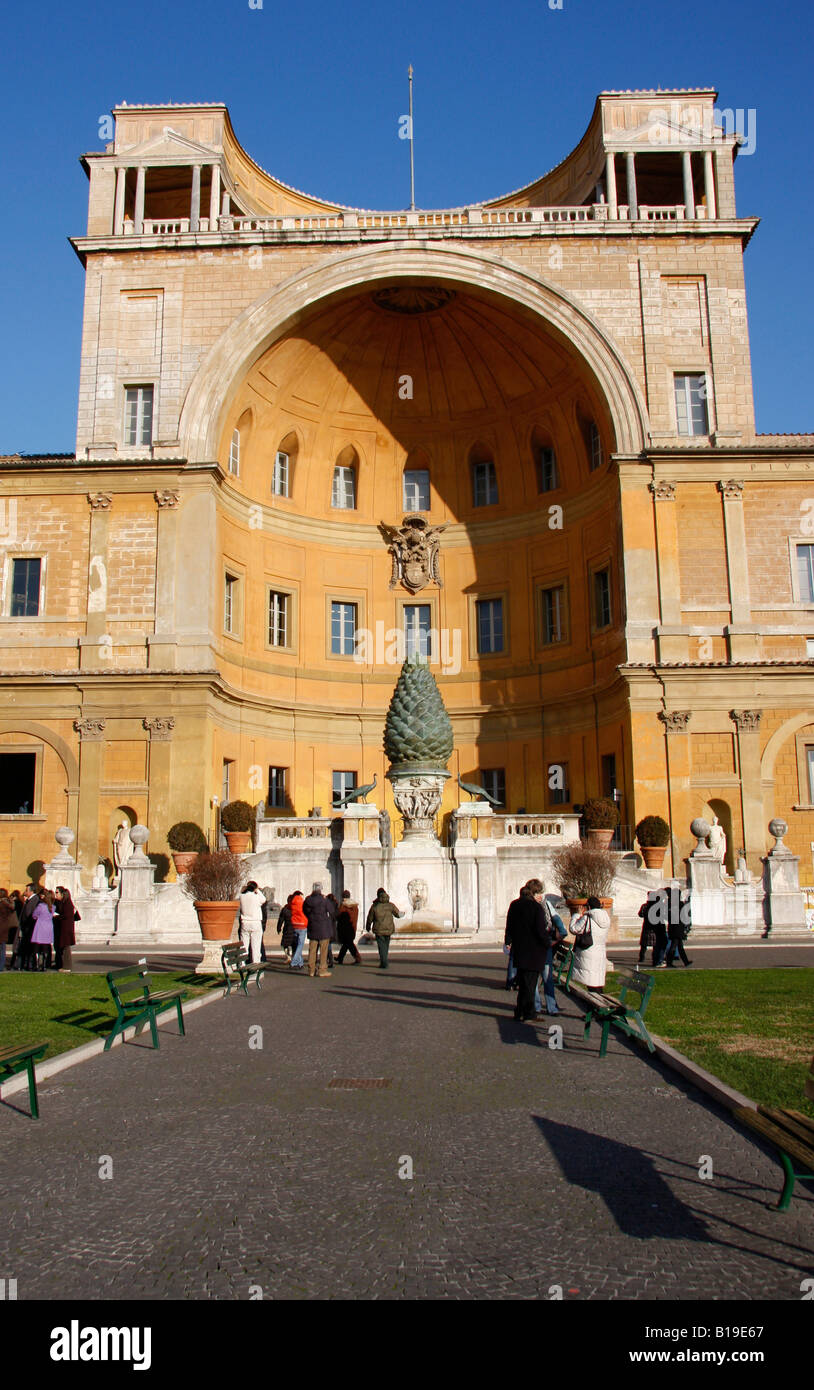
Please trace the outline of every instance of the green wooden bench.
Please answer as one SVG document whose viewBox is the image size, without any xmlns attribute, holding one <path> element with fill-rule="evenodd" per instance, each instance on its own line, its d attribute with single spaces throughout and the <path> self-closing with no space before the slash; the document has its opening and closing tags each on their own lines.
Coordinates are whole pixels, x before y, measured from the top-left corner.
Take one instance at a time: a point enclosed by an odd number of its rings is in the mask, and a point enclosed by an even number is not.
<svg viewBox="0 0 814 1390">
<path fill-rule="evenodd" d="M 552 970 L 555 985 L 569 992 L 572 972 L 574 963 L 574 948 L 573 943 L 569 944 L 562 940 L 553 947 Z"/>
<path fill-rule="evenodd" d="M 786 1109 L 772 1109 L 760 1106 L 756 1110 L 749 1107 L 738 1107 L 733 1113 L 736 1118 L 769 1142 L 778 1150 L 784 1174 L 784 1185 L 775 1209 L 785 1211 L 790 1204 L 796 1180 L 814 1183 L 814 1120 L 797 1111 Z M 805 1172 L 795 1171 L 794 1165 L 804 1168 Z"/>
<path fill-rule="evenodd" d="M 151 987 L 152 981 L 146 970 L 134 966 L 107 972 L 106 979 L 118 1012 L 115 1026 L 104 1044 L 104 1050 L 108 1050 L 118 1034 L 123 1032 L 125 1028 L 135 1025 L 137 1033 L 149 1022 L 154 1048 L 159 1048 L 156 1020 L 157 1014 L 176 1006 L 180 1033 L 185 1035 L 181 1001 L 187 997 L 188 991 L 179 989 L 154 992 Z"/>
<path fill-rule="evenodd" d="M 255 976 L 257 988 L 260 989 L 262 973 L 271 968 L 271 962 L 249 963 L 247 949 L 239 943 L 233 943 L 224 947 L 221 954 L 222 968 L 226 984 L 225 997 L 231 993 L 233 987 L 240 988 L 248 998 L 248 982 Z"/>
<path fill-rule="evenodd" d="M 10 1046 L 0 1049 L 0 1080 L 15 1075 L 23 1070 L 27 1070 L 30 1106 L 32 1117 L 39 1118 L 39 1113 L 34 1062 L 41 1059 L 50 1044 L 46 1041 L 27 1045 L 23 1047 Z"/>
<path fill-rule="evenodd" d="M 629 1035 L 645 1042 L 652 1053 L 655 1047 L 646 1029 L 644 1017 L 654 982 L 653 975 L 634 969 L 629 973 L 620 975 L 620 988 L 618 997 L 593 992 L 587 987 L 580 991 L 589 1005 L 585 1018 L 584 1039 L 589 1037 L 591 1025 L 595 1019 L 603 1025 L 599 1055 L 601 1059 L 606 1055 L 608 1035 L 612 1023 Z M 628 1000 L 630 993 L 639 997 L 638 1007 L 634 1007 Z"/>
</svg>

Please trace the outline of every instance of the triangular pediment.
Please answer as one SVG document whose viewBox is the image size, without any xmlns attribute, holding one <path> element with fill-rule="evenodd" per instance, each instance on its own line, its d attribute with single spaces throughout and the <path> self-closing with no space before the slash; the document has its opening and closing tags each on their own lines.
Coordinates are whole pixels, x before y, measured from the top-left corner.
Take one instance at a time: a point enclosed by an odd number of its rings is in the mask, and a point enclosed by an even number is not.
<svg viewBox="0 0 814 1390">
<path fill-rule="evenodd" d="M 117 154 L 126 152 L 128 156 L 136 158 L 163 159 L 171 160 L 204 159 L 211 162 L 214 154 L 219 152 L 210 147 L 190 139 L 169 127 L 164 127 L 160 134 L 138 144 L 117 150 Z"/>
<path fill-rule="evenodd" d="M 668 147 L 689 147 L 712 139 L 714 128 L 710 113 L 704 113 L 703 124 L 700 111 L 698 123 L 680 123 L 666 112 L 660 113 L 654 112 L 651 118 L 635 128 L 608 132 L 608 144 L 617 143 L 652 150 Z"/>
</svg>

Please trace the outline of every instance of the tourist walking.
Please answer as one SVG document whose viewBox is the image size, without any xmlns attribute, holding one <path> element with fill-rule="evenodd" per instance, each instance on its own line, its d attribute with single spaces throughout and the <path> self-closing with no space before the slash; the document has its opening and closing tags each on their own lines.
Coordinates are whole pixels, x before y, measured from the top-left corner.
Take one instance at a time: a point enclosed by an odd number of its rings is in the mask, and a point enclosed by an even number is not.
<svg viewBox="0 0 814 1390">
<path fill-rule="evenodd" d="M 29 971 L 36 969 L 36 948 L 32 946 L 31 941 L 34 925 L 34 913 L 40 904 L 38 895 L 33 885 L 29 884 L 24 889 L 22 895 L 22 906 L 20 918 L 20 929 L 17 939 L 17 953 L 20 963 L 20 969 Z"/>
<path fill-rule="evenodd" d="M 554 976 L 553 954 L 555 945 L 566 938 L 567 930 L 560 917 L 543 896 L 542 903 L 551 940 L 542 974 L 543 988 L 546 1005 L 545 1012 L 549 1015 L 556 1015 L 559 1011 L 556 999 L 556 990 Z M 535 1001 L 536 1012 L 540 1012 L 539 985 Z"/>
<path fill-rule="evenodd" d="M 307 922 L 307 933 L 309 944 L 308 972 L 310 977 L 317 975 L 321 978 L 328 977 L 327 961 L 329 946 L 333 937 L 336 925 L 336 913 L 333 905 L 317 885 L 301 906 Z M 317 970 L 317 958 L 319 954 L 319 965 Z"/>
<path fill-rule="evenodd" d="M 289 899 L 291 914 L 291 925 L 295 941 L 295 947 L 289 969 L 304 969 L 304 948 L 307 932 L 308 923 L 303 910 L 303 893 L 298 889 Z"/>
<path fill-rule="evenodd" d="M 690 931 L 690 902 L 688 893 L 681 893 L 677 886 L 672 886 L 669 893 L 669 912 L 667 932 L 669 940 L 664 963 L 666 968 L 673 968 L 676 954 L 678 954 L 685 968 L 689 967 L 693 964 L 686 954 L 684 942 Z"/>
<path fill-rule="evenodd" d="M 239 938 L 242 945 L 247 948 L 249 962 L 258 964 L 261 959 L 261 948 L 266 901 L 256 882 L 252 880 L 247 883 L 239 899 L 240 922 L 239 927 Z"/>
<path fill-rule="evenodd" d="M 70 893 L 65 887 L 60 886 L 56 888 L 55 899 L 56 914 L 54 921 L 56 968 L 63 973 L 72 973 L 72 949 L 75 944 L 75 923 L 82 919 L 73 902 Z"/>
<path fill-rule="evenodd" d="M 53 895 L 48 890 L 40 889 L 37 896 L 38 900 L 33 912 L 33 929 L 31 935 L 31 948 L 36 952 L 36 965 L 32 967 L 39 971 L 50 969 L 54 939 L 53 904 Z"/>
<path fill-rule="evenodd" d="M 22 969 L 21 954 L 21 940 L 20 925 L 24 903 L 22 896 L 18 890 L 12 890 L 8 896 L 15 910 L 16 926 L 12 942 L 11 958 L 7 968 L 18 971 Z"/>
<path fill-rule="evenodd" d="M 332 971 L 334 967 L 333 946 L 338 940 L 337 929 L 337 923 L 339 908 L 339 904 L 333 892 L 329 892 L 326 896 L 328 902 L 332 905 L 334 913 L 333 926 L 333 934 L 329 941 L 327 957 L 327 962 L 328 970 Z"/>
<path fill-rule="evenodd" d="M 358 904 L 351 899 L 350 890 L 344 890 L 337 917 L 337 936 L 340 946 L 337 961 L 338 965 L 342 965 L 346 954 L 350 951 L 356 965 L 361 964 L 361 955 L 355 943 L 355 938 L 358 922 Z"/>
<path fill-rule="evenodd" d="M 552 937 L 543 905 L 544 884 L 538 879 L 531 879 L 521 890 L 519 896 L 510 904 L 507 915 L 504 942 L 510 948 L 518 979 L 518 991 L 514 1017 L 516 1021 L 525 1021 L 542 1017 L 539 995 L 539 979 L 544 968 L 552 942 Z"/>
<path fill-rule="evenodd" d="M 372 931 L 376 939 L 379 955 L 379 968 L 387 970 L 391 936 L 395 930 L 395 918 L 405 915 L 391 901 L 388 894 L 383 888 L 379 888 L 375 900 L 369 910 L 366 921 L 366 930 Z"/>
<path fill-rule="evenodd" d="M 277 924 L 277 932 L 281 937 L 280 945 L 286 958 L 290 961 L 296 942 L 296 937 L 292 923 L 291 903 L 293 895 L 289 894 L 286 901 L 279 914 Z"/>
<path fill-rule="evenodd" d="M 666 924 L 668 912 L 667 895 L 665 889 L 649 890 L 647 898 L 640 908 L 638 915 L 644 920 L 640 936 L 638 964 L 642 965 L 645 961 L 647 949 L 652 948 L 652 967 L 657 968 L 662 965 L 668 941 Z"/>
<path fill-rule="evenodd" d="M 592 896 L 587 899 L 586 911 L 571 921 L 569 930 L 575 936 L 574 959 L 570 982 L 580 984 L 600 992 L 604 989 L 607 970 L 606 942 L 611 923 L 610 915 L 601 906 L 599 898 Z"/>
</svg>

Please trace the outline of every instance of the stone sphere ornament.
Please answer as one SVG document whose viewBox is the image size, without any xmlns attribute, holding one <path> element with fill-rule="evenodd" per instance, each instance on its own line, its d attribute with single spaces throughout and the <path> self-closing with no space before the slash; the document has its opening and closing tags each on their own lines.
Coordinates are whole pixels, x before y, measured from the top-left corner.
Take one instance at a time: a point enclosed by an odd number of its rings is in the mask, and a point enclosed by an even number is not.
<svg viewBox="0 0 814 1390">
<path fill-rule="evenodd" d="M 144 857 L 144 846 L 148 840 L 150 833 L 148 827 L 138 824 L 132 827 L 129 833 L 130 839 L 135 847 L 135 853 Z"/>
<path fill-rule="evenodd" d="M 58 827 L 55 833 L 55 839 L 65 853 L 75 839 L 75 834 L 71 828 L 66 826 Z"/>
<path fill-rule="evenodd" d="M 691 822 L 690 829 L 692 834 L 696 837 L 697 843 L 693 852 L 698 852 L 703 848 L 707 848 L 705 842 L 711 830 L 711 826 L 704 818 L 698 817 Z"/>
<path fill-rule="evenodd" d="M 780 818 L 774 818 L 769 823 L 769 830 L 776 842 L 773 848 L 772 852 L 782 852 L 786 851 L 786 847 L 783 843 L 783 839 L 788 830 L 788 823 Z"/>
</svg>

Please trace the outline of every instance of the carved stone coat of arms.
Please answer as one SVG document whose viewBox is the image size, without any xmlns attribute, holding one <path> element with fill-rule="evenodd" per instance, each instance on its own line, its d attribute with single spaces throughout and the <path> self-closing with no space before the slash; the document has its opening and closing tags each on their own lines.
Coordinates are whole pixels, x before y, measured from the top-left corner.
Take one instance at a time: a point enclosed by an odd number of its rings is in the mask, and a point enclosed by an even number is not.
<svg viewBox="0 0 814 1390">
<path fill-rule="evenodd" d="M 392 559 L 392 571 L 389 587 L 393 588 L 400 582 L 412 593 L 416 593 L 432 582 L 443 588 L 439 566 L 439 538 L 447 524 L 430 526 L 424 517 L 417 515 L 404 517 L 402 526 L 397 528 L 381 522 L 380 529 L 387 543 Z"/>
</svg>

